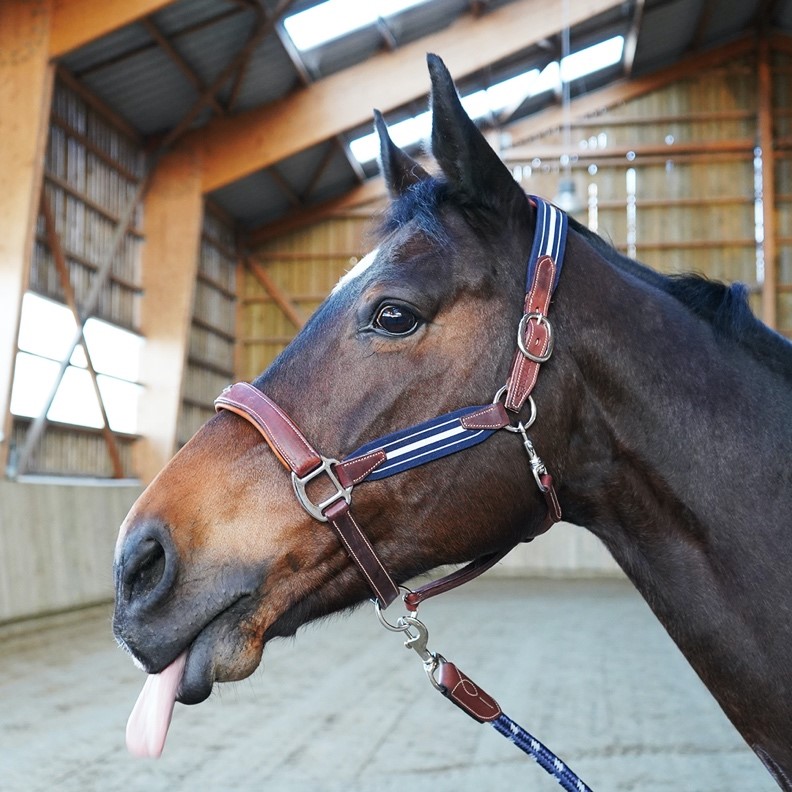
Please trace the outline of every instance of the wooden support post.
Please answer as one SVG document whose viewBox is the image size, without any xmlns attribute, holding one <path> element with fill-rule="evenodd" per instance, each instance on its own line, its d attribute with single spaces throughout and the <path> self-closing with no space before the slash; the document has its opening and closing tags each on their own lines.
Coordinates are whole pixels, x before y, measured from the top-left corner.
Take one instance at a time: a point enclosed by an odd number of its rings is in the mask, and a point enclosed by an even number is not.
<svg viewBox="0 0 792 792">
<path fill-rule="evenodd" d="M 48 62 L 50 0 L 33 3 L 22 0 L 4 0 L 0 5 L 0 470 L 5 470 L 11 421 L 8 411 L 15 358 L 21 298 L 26 287 L 41 186 L 53 82 L 53 70 Z"/>
<path fill-rule="evenodd" d="M 764 239 L 764 275 L 761 285 L 761 318 L 770 328 L 777 328 L 777 284 L 778 280 L 777 259 L 777 231 L 775 219 L 776 205 L 774 136 L 773 119 L 773 80 L 770 45 L 766 35 L 761 35 L 758 47 L 758 136 L 762 154 L 762 196 Z"/>
<path fill-rule="evenodd" d="M 143 207 L 146 239 L 143 254 L 143 297 L 141 309 L 141 329 L 146 341 L 141 362 L 141 381 L 144 386 L 139 415 L 139 431 L 142 437 L 135 447 L 135 470 L 144 483 L 148 483 L 165 464 L 176 450 L 177 428 L 188 349 L 202 225 L 201 161 L 188 152 L 172 152 L 162 157 L 152 177 Z"/>
</svg>

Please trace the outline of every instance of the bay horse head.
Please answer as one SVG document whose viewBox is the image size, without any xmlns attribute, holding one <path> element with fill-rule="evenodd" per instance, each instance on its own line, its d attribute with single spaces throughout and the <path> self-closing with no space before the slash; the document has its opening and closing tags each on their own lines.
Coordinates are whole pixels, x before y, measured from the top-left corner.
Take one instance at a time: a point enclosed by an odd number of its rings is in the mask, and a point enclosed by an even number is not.
<svg viewBox="0 0 792 792">
<path fill-rule="evenodd" d="M 788 343 L 751 317 L 740 289 L 692 279 L 668 279 L 624 257 L 576 222 L 566 220 L 542 200 L 529 200 L 463 109 L 453 83 L 440 58 L 430 56 L 433 155 L 440 172 L 431 174 L 391 142 L 380 114 L 381 167 L 392 200 L 380 223 L 378 245 L 346 275 L 286 350 L 253 384 L 237 385 L 218 399 L 219 412 L 180 450 L 135 503 L 121 528 L 115 555 L 115 636 L 151 678 L 150 691 L 138 701 L 142 716 L 154 722 L 141 752 L 160 753 L 174 700 L 194 704 L 207 698 L 215 683 L 243 679 L 256 670 L 266 643 L 315 619 L 375 597 L 385 606 L 405 581 L 441 565 L 493 558 L 544 529 L 562 506 L 568 519 L 595 532 L 629 575 L 736 726 L 780 780 L 792 771 L 792 738 L 787 710 L 772 699 L 779 688 L 792 694 L 792 638 L 788 625 L 779 625 L 781 638 L 763 642 L 746 623 L 746 609 L 754 613 L 765 634 L 792 603 L 784 558 L 789 558 L 790 472 L 777 466 L 772 475 L 755 476 L 749 460 L 792 459 L 792 354 Z M 430 464 L 418 464 L 428 433 Z M 465 453 L 447 451 L 461 437 Z M 526 261 L 533 272 L 526 296 Z M 547 211 L 561 224 L 546 226 Z M 783 497 L 770 484 L 784 481 Z M 764 534 L 753 525 L 761 512 Z"/>
</svg>

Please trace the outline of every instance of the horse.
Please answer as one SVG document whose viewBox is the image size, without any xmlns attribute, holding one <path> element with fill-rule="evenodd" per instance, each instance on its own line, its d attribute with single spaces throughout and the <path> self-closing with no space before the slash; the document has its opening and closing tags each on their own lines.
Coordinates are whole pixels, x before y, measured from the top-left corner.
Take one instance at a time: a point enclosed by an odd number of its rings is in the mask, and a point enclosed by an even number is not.
<svg viewBox="0 0 792 792">
<path fill-rule="evenodd" d="M 792 790 L 792 589 L 788 570 L 792 554 L 792 344 L 753 317 L 742 285 L 727 286 L 692 275 L 668 277 L 626 257 L 582 225 L 565 217 L 563 270 L 550 253 L 543 307 L 526 309 L 526 269 L 544 201 L 528 198 L 463 109 L 453 81 L 441 58 L 430 54 L 432 153 L 439 169 L 434 175 L 390 141 L 382 116 L 375 114 L 389 204 L 379 220 L 376 246 L 340 282 L 289 346 L 261 376 L 218 399 L 219 410 L 168 463 L 135 503 L 121 527 L 114 560 L 116 638 L 150 676 L 138 705 L 149 730 L 141 752 L 159 753 L 175 700 L 191 705 L 207 698 L 215 683 L 244 679 L 258 666 L 265 644 L 309 622 L 376 597 L 385 607 L 410 579 L 443 565 L 484 564 L 546 529 L 559 514 L 601 539 L 737 729 L 783 790 Z M 397 474 L 359 483 L 384 457 L 373 438 L 402 438 L 405 427 L 429 427 L 439 414 L 462 423 L 479 414 L 485 440 Z M 515 379 L 532 379 L 515 398 Z M 319 463 L 316 481 L 305 471 Z"/>
</svg>

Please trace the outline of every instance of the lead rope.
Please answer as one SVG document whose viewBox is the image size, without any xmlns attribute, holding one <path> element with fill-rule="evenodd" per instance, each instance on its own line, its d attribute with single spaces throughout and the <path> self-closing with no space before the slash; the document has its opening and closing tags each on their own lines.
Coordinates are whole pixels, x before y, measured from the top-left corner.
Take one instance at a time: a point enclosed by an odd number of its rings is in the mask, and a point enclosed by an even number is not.
<svg viewBox="0 0 792 792">
<path fill-rule="evenodd" d="M 379 602 L 374 601 L 375 609 L 380 622 L 388 630 L 403 634 L 408 638 L 404 642 L 405 648 L 414 650 L 422 660 L 425 672 L 432 686 L 477 722 L 491 724 L 497 732 L 507 738 L 556 780 L 559 785 L 568 792 L 593 792 L 590 788 L 551 750 L 502 711 L 496 701 L 454 665 L 439 654 L 427 650 L 428 628 L 414 615 L 400 617 L 394 625 L 384 618 Z"/>
</svg>

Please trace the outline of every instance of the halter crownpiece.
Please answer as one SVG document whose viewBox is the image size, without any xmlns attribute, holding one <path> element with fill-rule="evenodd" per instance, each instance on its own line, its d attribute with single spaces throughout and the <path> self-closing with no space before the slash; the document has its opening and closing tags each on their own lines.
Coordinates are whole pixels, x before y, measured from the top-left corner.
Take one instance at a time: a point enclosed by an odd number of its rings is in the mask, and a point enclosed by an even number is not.
<svg viewBox="0 0 792 792">
<path fill-rule="evenodd" d="M 523 308 L 524 312 L 518 327 L 517 346 L 510 369 L 505 404 L 507 409 L 516 413 L 520 411 L 536 383 L 540 365 L 550 359 L 553 349 L 552 327 L 547 318 L 550 303 L 561 273 L 568 229 L 568 219 L 566 214 L 551 204 L 535 196 L 530 197 L 536 207 L 537 217 L 533 243 L 526 274 L 526 293 Z"/>
<path fill-rule="evenodd" d="M 547 315 L 562 266 L 568 225 L 566 214 L 542 199 L 532 195 L 537 214 L 533 245 L 527 268 L 524 312 L 518 327 L 516 349 L 506 386 L 500 389 L 491 404 L 466 407 L 364 444 L 341 461 L 325 457 L 316 451 L 284 410 L 251 384 L 242 382 L 229 386 L 215 401 L 216 410 L 230 410 L 253 424 L 291 475 L 294 491 L 299 503 L 316 521 L 329 522 L 370 587 L 380 607 L 385 608 L 399 596 L 399 589 L 349 510 L 353 487 L 363 482 L 384 478 L 480 444 L 502 428 L 521 434 L 537 486 L 544 495 L 548 511 L 540 530 L 523 541 L 529 541 L 561 519 L 561 510 L 551 477 L 526 432 L 537 415 L 531 395 L 541 364 L 549 360 L 553 350 L 553 332 Z M 508 548 L 477 559 L 456 572 L 408 593 L 403 599 L 408 609 L 414 612 L 423 600 L 469 581 L 491 567 L 513 548 Z M 332 493 L 316 504 L 307 493 L 308 484 L 321 476 L 331 485 Z M 528 422 L 512 425 L 507 411 L 518 413 L 529 399 L 532 408 Z M 499 400 L 505 392 L 505 403 Z"/>
</svg>

